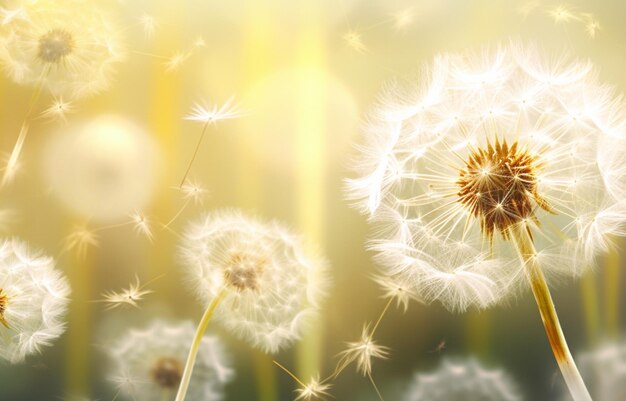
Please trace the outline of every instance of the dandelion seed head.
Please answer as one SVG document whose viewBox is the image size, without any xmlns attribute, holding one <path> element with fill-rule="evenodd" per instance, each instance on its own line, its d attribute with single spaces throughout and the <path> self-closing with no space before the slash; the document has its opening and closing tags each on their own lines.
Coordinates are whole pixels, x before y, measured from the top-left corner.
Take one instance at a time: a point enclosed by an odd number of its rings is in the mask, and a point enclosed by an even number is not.
<svg viewBox="0 0 626 401">
<path fill-rule="evenodd" d="M 240 117 L 244 114 L 240 108 L 239 104 L 233 104 L 234 100 L 234 97 L 230 97 L 222 106 L 215 105 L 209 106 L 207 102 L 196 103 L 193 105 L 192 112 L 183 119 L 187 120 L 201 122 L 207 124 L 214 124 L 222 120 L 235 119 Z"/>
<path fill-rule="evenodd" d="M 130 284 L 130 286 L 118 292 L 114 291 L 105 292 L 101 301 L 106 304 L 106 308 L 109 310 L 125 306 L 130 306 L 135 308 L 139 308 L 139 302 L 143 300 L 145 296 L 153 293 L 154 291 L 145 288 L 145 284 L 143 286 L 137 276 L 135 282 Z"/>
<path fill-rule="evenodd" d="M 517 386 L 505 371 L 487 369 L 474 359 L 451 360 L 446 358 L 436 370 L 431 373 L 419 373 L 414 376 L 404 397 L 403 401 L 418 401 L 422 400 L 437 401 L 462 401 L 470 399 L 478 399 L 486 401 L 522 401 Z"/>
<path fill-rule="evenodd" d="M 19 84 L 37 85 L 39 82 L 55 96 L 82 97 L 106 89 L 113 75 L 115 67 L 123 58 L 118 31 L 107 18 L 104 12 L 92 2 L 83 0 L 41 0 L 34 2 L 25 2 L 20 9 L 20 18 L 5 19 L 0 39 L 0 63 L 7 74 Z"/>
<path fill-rule="evenodd" d="M 314 254 L 305 250 L 302 240 L 277 223 L 263 223 L 234 211 L 222 211 L 206 215 L 187 229 L 180 247 L 180 254 L 189 281 L 193 286 L 202 302 L 209 303 L 221 290 L 226 291 L 226 296 L 216 311 L 216 319 L 253 345 L 267 352 L 276 352 L 300 337 L 304 326 L 316 314 L 326 290 L 326 262 Z"/>
<path fill-rule="evenodd" d="M 156 321 L 144 329 L 133 329 L 115 341 L 110 351 L 116 374 L 113 378 L 122 393 L 132 398 L 161 399 L 165 396 L 173 396 L 181 381 L 189 346 L 193 341 L 195 330 L 191 321 L 175 324 Z M 205 336 L 202 340 L 187 395 L 188 399 L 215 401 L 222 399 L 224 385 L 232 379 L 234 373 L 222 345 L 216 337 Z M 119 372 L 125 373 L 119 377 Z"/>
<path fill-rule="evenodd" d="M 592 265 L 596 255 L 610 246 L 610 235 L 626 235 L 626 184 L 623 161 L 626 150 L 626 102 L 610 88 L 598 82 L 597 75 L 589 62 L 560 57 L 550 57 L 532 46 L 513 41 L 506 44 L 463 54 L 440 54 L 420 73 L 419 84 L 397 81 L 388 85 L 376 108 L 369 115 L 364 135 L 353 164 L 356 177 L 347 180 L 346 193 L 360 211 L 368 215 L 375 229 L 369 244 L 384 275 L 401 278 L 424 303 L 438 301 L 451 310 L 462 311 L 470 307 L 490 307 L 528 287 L 524 270 L 508 232 L 513 226 L 522 225 L 531 235 L 548 279 L 578 276 Z"/>
<path fill-rule="evenodd" d="M 28 245 L 17 239 L 11 239 L 0 242 L 0 324 L 0 357 L 14 363 L 23 362 L 28 355 L 39 353 L 43 347 L 50 346 L 65 330 L 64 316 L 67 309 L 70 290 L 67 280 L 55 267 L 53 259 L 41 255 L 28 249 Z"/>
</svg>

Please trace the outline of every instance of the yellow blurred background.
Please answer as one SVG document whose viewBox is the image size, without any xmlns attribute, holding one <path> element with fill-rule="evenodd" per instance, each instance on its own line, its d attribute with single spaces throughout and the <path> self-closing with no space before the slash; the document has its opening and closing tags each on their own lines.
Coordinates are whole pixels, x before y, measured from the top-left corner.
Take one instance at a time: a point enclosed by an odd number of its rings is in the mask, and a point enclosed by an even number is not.
<svg viewBox="0 0 626 401">
<path fill-rule="evenodd" d="M 75 103 L 76 111 L 68 115 L 68 122 L 34 120 L 24 153 L 21 170 L 14 183 L 0 192 L 0 209 L 14 211 L 13 219 L 6 224 L 4 236 L 18 236 L 58 258 L 58 265 L 69 277 L 73 290 L 67 333 L 52 347 L 20 366 L 0 365 L 0 401 L 71 399 L 78 396 L 107 401 L 113 398 L 116 388 L 106 378 L 111 374 L 105 350 L 108 341 L 131 327 L 143 327 L 155 317 L 198 320 L 203 312 L 179 278 L 180 267 L 176 257 L 177 236 L 157 229 L 151 242 L 127 225 L 99 231 L 99 246 L 90 247 L 82 259 L 73 252 L 62 252 L 64 239 L 82 225 L 93 229 L 125 221 L 126 217 L 104 222 L 88 221 L 54 196 L 46 179 L 45 153 L 51 136 L 98 117 L 113 114 L 140 126 L 154 141 L 156 149 L 155 182 L 140 211 L 151 220 L 166 223 L 186 205 L 178 186 L 200 134 L 201 125 L 184 119 L 198 100 L 220 105 L 233 95 L 244 114 L 239 119 L 220 121 L 209 128 L 189 177 L 210 191 L 203 205 L 188 204 L 171 226 L 176 233 L 204 211 L 225 207 L 240 208 L 262 217 L 286 222 L 320 247 L 332 265 L 333 286 L 319 325 L 315 325 L 301 343 L 275 357 L 306 379 L 317 371 L 330 372 L 345 342 L 358 338 L 364 322 L 375 320 L 385 303 L 370 276 L 377 270 L 364 246 L 368 236 L 368 223 L 342 199 L 342 181 L 348 173 L 346 167 L 363 118 L 384 82 L 396 76 L 409 76 L 439 52 L 462 50 L 515 37 L 538 43 L 555 52 L 566 50 L 578 57 L 590 58 L 599 69 L 601 80 L 626 91 L 626 29 L 626 3 L 613 0 L 534 3 L 503 0 L 301 0 L 214 0 L 99 0 L 120 25 L 127 53 L 108 91 Z M 529 293 L 524 298 L 493 310 L 454 315 L 437 305 L 412 304 L 406 314 L 392 310 L 381 326 L 377 340 L 392 349 L 392 359 L 375 363 L 375 377 L 386 399 L 393 401 L 414 372 L 432 369 L 444 355 L 477 355 L 490 364 L 503 367 L 520 383 L 527 400 L 555 400 L 559 377 L 532 298 Z M 625 276 L 619 273 L 620 255 L 616 252 L 601 260 L 594 274 L 555 289 L 554 296 L 569 343 L 574 353 L 608 338 L 619 338 L 625 327 L 620 315 L 626 305 L 620 293 Z M 261 354 L 214 326 L 211 330 L 222 336 L 234 360 L 236 379 L 226 388 L 226 400 L 291 400 L 296 384 Z M 33 89 L 1 77 L 0 82 L 0 151 L 10 153 Z M 98 301 L 105 290 L 126 287 L 137 275 L 144 281 L 163 275 L 150 286 L 154 290 L 137 309 L 107 311 Z M 377 396 L 364 378 L 348 373 L 338 381 L 332 391 L 336 400 L 375 400 Z M 558 19 L 558 10 L 592 14 L 601 26 L 593 38 L 582 20 Z M 44 93 L 36 107 L 41 112 L 53 99 Z M 186 56 L 174 69 L 170 64 L 177 55 Z M 432 352 L 444 339 L 446 346 L 441 352 Z M 148 21 L 155 21 L 153 35 Z"/>
</svg>

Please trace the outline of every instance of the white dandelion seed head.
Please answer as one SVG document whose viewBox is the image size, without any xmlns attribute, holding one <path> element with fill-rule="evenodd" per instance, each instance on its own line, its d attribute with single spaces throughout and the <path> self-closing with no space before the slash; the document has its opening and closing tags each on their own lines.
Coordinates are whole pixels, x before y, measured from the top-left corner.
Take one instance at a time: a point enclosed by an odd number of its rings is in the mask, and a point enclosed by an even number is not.
<svg viewBox="0 0 626 401">
<path fill-rule="evenodd" d="M 300 401 L 321 400 L 325 399 L 330 396 L 329 391 L 332 385 L 321 382 L 319 377 L 313 377 L 305 386 L 301 388 L 296 390 L 297 395 L 294 401 Z"/>
<path fill-rule="evenodd" d="M 626 184 L 623 159 L 626 151 L 626 102 L 610 88 L 600 84 L 590 63 L 561 57 L 548 58 L 535 47 L 512 41 L 507 44 L 470 53 L 438 55 L 431 64 L 422 70 L 417 84 L 394 82 L 386 88 L 377 108 L 371 113 L 353 166 L 357 176 L 347 181 L 347 195 L 360 211 L 368 215 L 376 228 L 371 245 L 385 274 L 404 276 L 424 302 L 441 301 L 448 309 L 461 311 L 471 306 L 488 307 L 526 286 L 524 271 L 508 232 L 515 225 L 525 225 L 532 235 L 542 267 L 548 276 L 577 276 L 593 264 L 594 256 L 608 247 L 610 235 L 623 235 L 626 221 Z"/>
<path fill-rule="evenodd" d="M 14 363 L 23 362 L 28 355 L 39 353 L 43 347 L 51 345 L 65 330 L 65 322 L 64 318 L 69 301 L 70 288 L 66 279 L 55 267 L 54 260 L 29 249 L 26 243 L 16 238 L 1 241 L 0 246 L 0 357 Z"/>
<path fill-rule="evenodd" d="M 195 327 L 191 322 L 169 323 L 156 321 L 144 329 L 133 329 L 117 340 L 109 350 L 114 363 L 111 378 L 123 394 L 130 399 L 151 400 L 173 400 L 181 380 L 190 345 L 194 341 Z M 187 395 L 188 400 L 216 401 L 223 398 L 223 386 L 233 378 L 234 371 L 220 341 L 215 336 L 206 336 L 202 339 Z"/>
<path fill-rule="evenodd" d="M 243 339 L 266 352 L 275 353 L 300 337 L 304 326 L 317 312 L 327 288 L 326 262 L 315 254 L 305 251 L 302 240 L 276 222 L 264 223 L 245 216 L 235 211 L 222 211 L 208 214 L 188 227 L 180 248 L 180 254 L 188 278 L 202 302 L 208 303 L 224 288 L 226 295 L 216 312 L 216 318 L 227 328 L 235 332 Z"/>
<path fill-rule="evenodd" d="M 606 343 L 594 349 L 580 354 L 576 359 L 581 374 L 594 400 L 599 401 L 619 401 L 625 399 L 626 395 L 626 343 L 622 342 L 616 343 Z M 569 400 L 571 396 L 568 393 L 563 395 L 562 401 Z"/>
<path fill-rule="evenodd" d="M 153 140 L 142 127 L 122 117 L 110 115 L 103 115 L 85 122 L 81 122 L 64 127 L 51 137 L 43 158 L 43 173 L 52 193 L 67 207 L 76 213 L 100 222 L 116 220 L 127 217 L 136 210 L 141 210 L 151 198 L 156 178 L 158 156 L 157 147 Z M 133 217 L 139 231 L 146 233 L 145 218 L 138 221 Z"/>
<path fill-rule="evenodd" d="M 523 399 L 520 395 L 517 386 L 505 371 L 486 368 L 474 359 L 452 360 L 445 358 L 438 368 L 431 373 L 419 373 L 415 375 L 403 399 L 405 401 L 463 401 L 473 399 L 484 401 L 519 401 Z"/>
<path fill-rule="evenodd" d="M 0 27 L 0 63 L 9 77 L 19 84 L 36 85 L 41 80 L 43 86 L 56 96 L 82 97 L 106 89 L 112 77 L 115 67 L 123 58 L 123 52 L 117 29 L 94 2 L 85 0 L 40 0 L 31 2 L 24 2 L 20 7 L 19 18 L 12 18 Z"/>
</svg>

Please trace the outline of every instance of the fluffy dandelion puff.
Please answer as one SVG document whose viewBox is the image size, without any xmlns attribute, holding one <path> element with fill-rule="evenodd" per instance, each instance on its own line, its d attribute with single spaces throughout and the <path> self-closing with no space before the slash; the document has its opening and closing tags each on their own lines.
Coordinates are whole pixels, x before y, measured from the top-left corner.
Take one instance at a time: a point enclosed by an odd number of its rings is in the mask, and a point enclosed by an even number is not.
<svg viewBox="0 0 626 401">
<path fill-rule="evenodd" d="M 52 136 L 44 154 L 44 176 L 53 194 L 69 209 L 81 215 L 99 222 L 118 220 L 132 214 L 136 210 L 140 210 L 150 200 L 154 184 L 157 164 L 157 148 L 151 137 L 139 126 L 130 121 L 120 117 L 107 115 L 98 117 L 83 123 L 78 123 L 64 128 Z M 148 235 L 150 227 L 144 217 L 135 213 L 132 217 L 138 232 Z"/>
<path fill-rule="evenodd" d="M 377 108 L 370 116 L 354 167 L 358 176 L 347 182 L 347 194 L 378 226 L 371 245 L 386 274 L 404 276 L 424 302 L 438 301 L 451 310 L 463 311 L 471 306 L 490 307 L 520 288 L 532 288 L 557 360 L 576 400 L 590 400 L 567 347 L 544 276 L 578 276 L 593 264 L 596 254 L 608 249 L 610 236 L 626 234 L 625 181 L 621 175 L 626 148 L 626 119 L 623 112 L 626 102 L 610 88 L 599 83 L 590 62 L 546 57 L 534 47 L 512 42 L 506 45 L 465 54 L 441 54 L 422 72 L 417 85 L 390 84 Z"/>
<path fill-rule="evenodd" d="M 40 83 L 54 95 L 67 95 L 75 98 L 90 94 L 106 88 L 111 80 L 115 67 L 124 57 L 117 29 L 113 24 L 93 2 L 84 0 L 40 0 L 33 2 L 24 2 L 21 8 L 22 18 L 13 18 L 0 29 L 0 61 L 6 73 L 17 83 L 35 85 Z"/>
<path fill-rule="evenodd" d="M 317 313 L 326 290 L 326 262 L 316 255 L 305 251 L 302 240 L 277 223 L 265 223 L 246 217 L 236 211 L 223 211 L 209 214 L 189 226 L 179 250 L 187 277 L 202 302 L 207 304 L 224 291 L 224 296 L 215 316 L 223 325 L 254 346 L 268 352 L 275 353 L 300 337 L 304 323 Z"/>
<path fill-rule="evenodd" d="M 14 363 L 23 362 L 27 355 L 39 353 L 44 346 L 48 346 L 65 331 L 64 317 L 69 300 L 70 288 L 66 278 L 55 268 L 53 259 L 29 250 L 27 244 L 17 239 L 3 240 L 0 245 L 0 357 Z"/>
<path fill-rule="evenodd" d="M 116 341 L 110 350 L 114 362 L 114 371 L 112 377 L 123 395 L 130 399 L 147 400 L 173 400 L 182 377 L 188 349 L 194 336 L 195 328 L 191 322 L 173 324 L 157 321 L 146 328 L 139 330 L 131 330 Z M 198 400 L 215 401 L 223 398 L 223 386 L 233 378 L 233 370 L 220 342 L 216 337 L 204 336 L 195 366 L 195 374 L 189 385 L 189 400 Z"/>
<path fill-rule="evenodd" d="M 626 343 L 620 342 L 618 343 L 607 343 L 600 346 L 593 350 L 582 353 L 577 358 L 581 373 L 589 385 L 590 391 L 595 401 L 618 401 L 626 399 Z M 568 395 L 564 395 L 563 401 L 570 399 Z"/>
<path fill-rule="evenodd" d="M 470 400 L 493 401 L 521 401 L 522 399 L 514 382 L 504 371 L 487 369 L 474 359 L 452 360 L 444 359 L 440 366 L 431 373 L 420 373 L 415 375 L 403 399 L 405 401 L 461 401 Z"/>
<path fill-rule="evenodd" d="M 522 224 L 531 233 L 538 252 L 536 258 L 549 276 L 577 276 L 590 266 L 596 253 L 607 248 L 609 235 L 623 234 L 626 212 L 621 198 L 626 192 L 622 161 L 626 144 L 626 101 L 598 82 L 589 62 L 545 58 L 533 47 L 512 44 L 468 54 L 441 54 L 423 70 L 418 85 L 394 83 L 387 87 L 378 106 L 370 115 L 354 166 L 357 176 L 347 181 L 347 194 L 377 227 L 372 244 L 386 273 L 403 276 L 412 283 L 414 291 L 426 302 L 441 301 L 448 309 L 463 310 L 470 306 L 487 307 L 498 302 L 527 280 L 516 249 L 506 232 L 515 225 Z"/>
</svg>

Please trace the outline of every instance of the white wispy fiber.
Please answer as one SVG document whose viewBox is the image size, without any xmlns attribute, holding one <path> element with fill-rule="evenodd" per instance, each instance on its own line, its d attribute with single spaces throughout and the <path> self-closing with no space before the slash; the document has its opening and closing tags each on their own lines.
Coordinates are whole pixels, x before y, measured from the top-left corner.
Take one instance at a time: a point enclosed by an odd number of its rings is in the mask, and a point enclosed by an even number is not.
<svg viewBox="0 0 626 401">
<path fill-rule="evenodd" d="M 124 53 L 119 34 L 115 24 L 95 2 L 86 0 L 39 0 L 14 2 L 12 10 L 15 15 L 0 26 L 0 64 L 9 77 L 19 84 L 36 85 L 40 83 L 55 96 L 81 97 L 107 88 L 110 82 L 117 64 L 123 59 Z"/>
<path fill-rule="evenodd" d="M 144 329 L 132 329 L 116 341 L 109 350 L 114 362 L 111 377 L 113 382 L 117 384 L 122 394 L 133 400 L 173 400 L 180 382 L 189 347 L 194 338 L 195 328 L 191 322 L 171 323 L 156 321 Z M 234 371 L 219 339 L 213 336 L 204 336 L 202 340 L 188 392 L 188 400 L 216 401 L 223 398 L 223 387 L 234 377 Z"/>
<path fill-rule="evenodd" d="M 239 212 L 227 210 L 207 214 L 188 227 L 180 247 L 180 255 L 188 280 L 203 303 L 207 304 L 222 291 L 227 292 L 217 310 L 215 317 L 227 328 L 252 345 L 266 352 L 275 353 L 300 337 L 307 322 L 316 314 L 325 295 L 327 284 L 325 260 L 306 250 L 301 239 L 276 222 L 266 223 L 245 216 Z"/>
<path fill-rule="evenodd" d="M 523 399 L 520 395 L 517 386 L 505 371 L 486 368 L 473 358 L 467 358 L 459 360 L 444 359 L 438 368 L 430 373 L 417 373 L 412 380 L 402 401 L 463 401 L 470 400 L 493 401 L 519 401 Z"/>
<path fill-rule="evenodd" d="M 368 215 L 376 228 L 371 244 L 386 275 L 398 276 L 412 283 L 414 292 L 425 302 L 439 301 L 449 309 L 462 311 L 471 306 L 490 307 L 528 283 L 514 244 L 505 237 L 512 224 L 523 224 L 533 237 L 539 263 L 548 277 L 579 275 L 593 264 L 595 254 L 608 248 L 610 235 L 624 235 L 626 220 L 624 158 L 626 154 L 626 101 L 611 88 L 598 82 L 597 74 L 589 61 L 547 56 L 534 46 L 512 41 L 506 44 L 461 54 L 440 54 L 422 70 L 415 81 L 396 81 L 386 86 L 376 108 L 369 114 L 353 165 L 355 176 L 347 181 L 347 196 L 359 210 Z M 492 204 L 480 200 L 480 191 L 463 193 L 462 177 L 472 177 L 473 189 L 504 184 L 504 191 L 485 194 Z M 492 207 L 482 215 L 470 206 Z M 520 204 L 514 196 L 526 202 L 519 213 Z"/>
<path fill-rule="evenodd" d="M 18 239 L 14 238 L 0 241 L 0 357 L 14 363 L 23 362 L 28 355 L 37 354 L 46 346 L 50 346 L 65 330 L 65 315 L 69 301 L 70 287 L 64 275 L 56 267 L 53 259 L 30 249 L 26 243 Z"/>
</svg>

